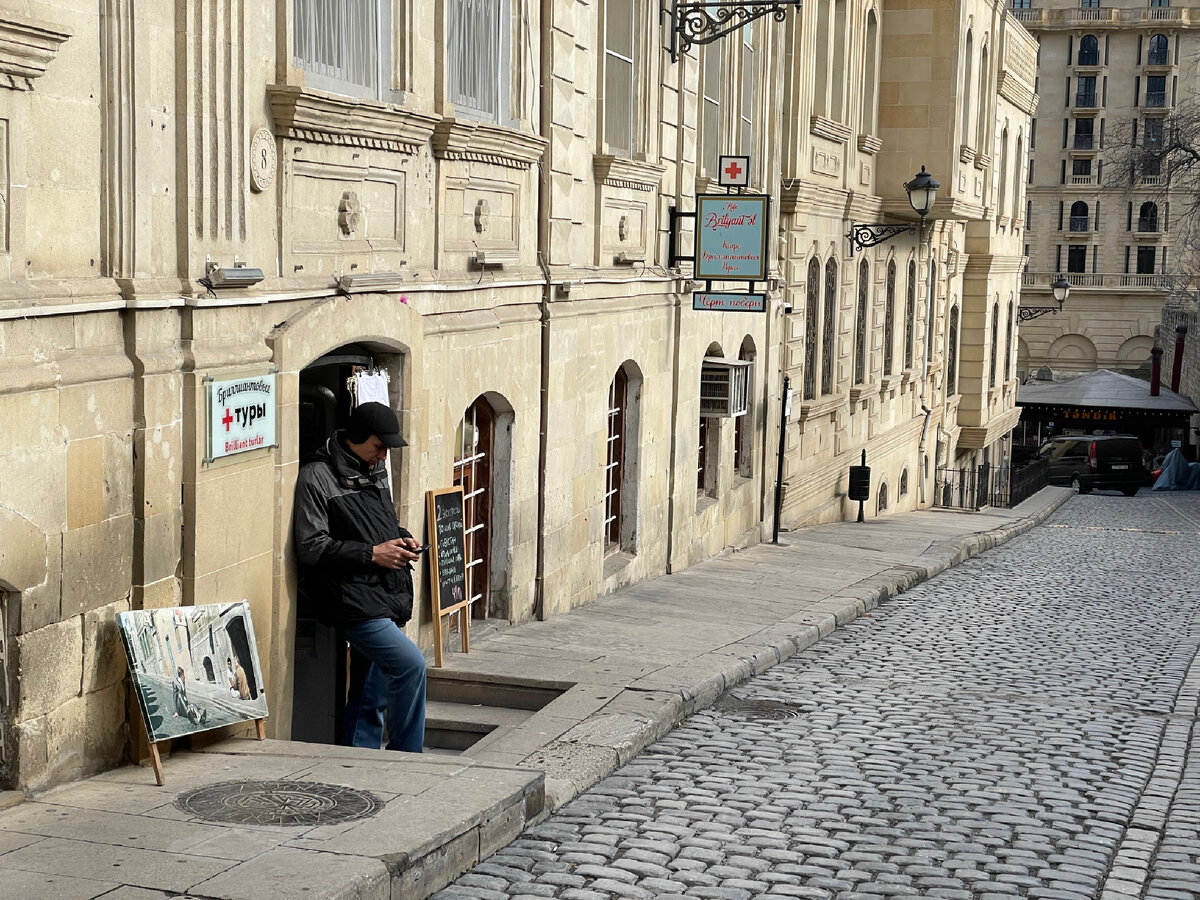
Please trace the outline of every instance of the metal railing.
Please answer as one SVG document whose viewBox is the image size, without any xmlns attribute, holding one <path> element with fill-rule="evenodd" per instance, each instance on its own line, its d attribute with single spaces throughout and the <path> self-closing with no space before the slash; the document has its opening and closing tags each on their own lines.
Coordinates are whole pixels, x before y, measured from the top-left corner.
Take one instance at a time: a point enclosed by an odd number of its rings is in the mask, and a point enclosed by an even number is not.
<svg viewBox="0 0 1200 900">
<path fill-rule="evenodd" d="M 945 508 L 977 510 L 987 507 L 1010 508 L 1017 505 L 1048 484 L 1049 464 L 1048 460 L 1035 460 L 1019 468 L 986 464 L 958 468 L 944 467 L 936 469 L 934 489 L 934 505 Z"/>
<path fill-rule="evenodd" d="M 1074 149 L 1081 149 L 1088 150 L 1093 149 L 1094 143 L 1094 138 L 1092 134 L 1076 133 L 1074 136 Z M 1085 121 L 1092 121 L 1090 120 L 1082 120 Z"/>
<path fill-rule="evenodd" d="M 1144 105 L 1148 108 L 1164 108 L 1166 105 L 1166 91 L 1147 91 Z"/>
<path fill-rule="evenodd" d="M 1069 219 L 1069 230 L 1072 232 L 1087 232 L 1091 230 L 1091 220 L 1089 215 L 1078 216 L 1072 215 Z"/>
</svg>

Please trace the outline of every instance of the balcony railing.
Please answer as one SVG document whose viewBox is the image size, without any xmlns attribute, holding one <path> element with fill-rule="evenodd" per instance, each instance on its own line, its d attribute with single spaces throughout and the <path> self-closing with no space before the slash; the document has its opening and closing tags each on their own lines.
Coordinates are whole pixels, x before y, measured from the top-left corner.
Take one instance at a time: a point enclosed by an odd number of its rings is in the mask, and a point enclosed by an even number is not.
<svg viewBox="0 0 1200 900">
<path fill-rule="evenodd" d="M 1086 93 L 1077 93 L 1075 100 L 1075 108 L 1096 108 L 1096 96 L 1094 91 Z"/>
<path fill-rule="evenodd" d="M 1137 231 L 1140 233 L 1155 233 L 1159 232 L 1158 219 L 1146 219 L 1138 218 Z"/>
<path fill-rule="evenodd" d="M 1169 286 L 1170 277 L 1162 274 L 1124 274 L 1114 273 L 1024 272 L 1021 279 L 1022 287 L 1029 288 L 1042 288 L 1049 292 L 1051 283 L 1059 277 L 1067 277 L 1073 288 L 1106 288 L 1131 287 L 1162 290 Z"/>
<path fill-rule="evenodd" d="M 1166 105 L 1166 91 L 1147 91 L 1145 99 L 1145 106 L 1148 108 L 1164 108 Z"/>
<path fill-rule="evenodd" d="M 1090 216 L 1070 216 L 1069 223 L 1069 230 L 1072 232 L 1086 232 L 1091 230 L 1091 221 Z"/>
<path fill-rule="evenodd" d="M 1070 178 L 1070 185 L 1091 185 L 1095 183 L 1095 176 L 1091 175 L 1072 175 Z"/>
<path fill-rule="evenodd" d="M 1186 25 L 1200 21 L 1196 10 L 1189 8 L 1172 8 L 1167 7 L 1126 9 L 1104 8 L 1078 9 L 1015 9 L 1010 11 L 1017 20 L 1029 26 L 1038 27 L 1066 27 L 1087 24 L 1093 27 L 1122 26 L 1139 26 L 1150 23 L 1175 22 Z"/>
<path fill-rule="evenodd" d="M 1169 65 L 1168 55 L 1165 53 L 1148 53 L 1146 65 L 1151 67 L 1156 66 L 1165 66 Z"/>
<path fill-rule="evenodd" d="M 1143 11 L 1143 18 L 1150 21 L 1168 21 L 1181 19 L 1183 10 L 1172 8 L 1150 8 Z"/>
<path fill-rule="evenodd" d="M 1094 136 L 1091 134 L 1082 134 L 1078 133 L 1074 135 L 1074 149 L 1081 150 L 1088 150 L 1093 149 L 1094 143 Z"/>
</svg>

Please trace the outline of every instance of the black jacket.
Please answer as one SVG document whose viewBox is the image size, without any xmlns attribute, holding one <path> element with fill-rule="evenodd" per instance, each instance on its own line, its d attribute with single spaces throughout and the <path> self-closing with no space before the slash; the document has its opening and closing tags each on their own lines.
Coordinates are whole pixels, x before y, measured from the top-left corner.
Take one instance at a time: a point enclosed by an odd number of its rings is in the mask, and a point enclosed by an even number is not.
<svg viewBox="0 0 1200 900">
<path fill-rule="evenodd" d="M 387 481 L 386 465 L 377 465 L 370 471 L 344 444 L 344 433 L 338 430 L 300 471 L 296 486 L 293 525 L 295 544 L 300 564 L 299 583 L 302 604 L 327 625 L 381 618 L 391 619 L 402 625 L 411 618 L 413 601 L 411 568 L 387 569 L 371 562 L 374 545 L 411 534 L 399 525 Z"/>
</svg>

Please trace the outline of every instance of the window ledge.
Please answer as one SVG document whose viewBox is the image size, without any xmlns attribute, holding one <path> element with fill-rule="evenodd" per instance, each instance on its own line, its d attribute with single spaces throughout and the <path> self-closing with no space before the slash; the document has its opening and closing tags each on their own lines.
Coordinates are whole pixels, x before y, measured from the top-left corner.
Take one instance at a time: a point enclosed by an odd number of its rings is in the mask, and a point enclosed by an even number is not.
<svg viewBox="0 0 1200 900">
<path fill-rule="evenodd" d="M 33 90 L 33 80 L 43 75 L 63 43 L 73 35 L 68 27 L 49 23 L 11 11 L 5 11 L 0 14 L 0 87 L 23 91 Z"/>
<path fill-rule="evenodd" d="M 696 514 L 699 515 L 708 509 L 713 507 L 718 503 L 718 499 L 707 494 L 697 494 Z"/>
<path fill-rule="evenodd" d="M 853 407 L 862 401 L 868 400 L 878 395 L 880 390 L 879 384 L 863 384 L 851 388 L 849 392 L 849 398 L 853 412 Z"/>
<path fill-rule="evenodd" d="M 509 168 L 525 169 L 540 160 L 548 143 L 544 138 L 521 131 L 473 121 L 447 118 L 437 122 L 433 132 L 433 152 L 436 157 L 453 160 L 464 160 L 494 164 Z"/>
<path fill-rule="evenodd" d="M 823 396 L 801 404 L 799 420 L 825 415 L 833 412 L 846 405 L 848 398 L 847 394 L 842 393 Z"/>
<path fill-rule="evenodd" d="M 596 154 L 593 158 L 594 177 L 597 184 L 646 192 L 654 192 L 659 189 L 666 167 L 648 162 L 607 154 Z"/>
<path fill-rule="evenodd" d="M 1163 235 L 1162 231 L 1134 231 L 1134 238 L 1135 242 L 1154 243 L 1159 242 Z"/>
<path fill-rule="evenodd" d="M 844 142 L 848 140 L 851 134 L 851 130 L 848 126 L 822 116 L 815 115 L 810 117 L 810 133 L 837 142 Z"/>
<path fill-rule="evenodd" d="M 896 388 L 901 387 L 908 381 L 908 373 L 902 373 L 891 375 L 883 376 L 879 386 L 881 393 L 890 391 Z"/>
<path fill-rule="evenodd" d="M 627 569 L 636 557 L 634 553 L 619 549 L 615 549 L 607 553 L 604 559 L 603 566 L 603 578 L 607 579 L 612 577 Z"/>
<path fill-rule="evenodd" d="M 423 149 L 433 132 L 438 117 L 403 109 L 393 104 L 339 95 L 295 85 L 269 85 L 267 89 L 276 131 L 281 136 L 312 143 L 344 145 L 414 154 Z"/>
<path fill-rule="evenodd" d="M 863 153 L 869 155 L 875 155 L 882 148 L 883 144 L 882 139 L 873 135 L 867 134 L 859 134 L 857 141 L 858 150 Z"/>
</svg>

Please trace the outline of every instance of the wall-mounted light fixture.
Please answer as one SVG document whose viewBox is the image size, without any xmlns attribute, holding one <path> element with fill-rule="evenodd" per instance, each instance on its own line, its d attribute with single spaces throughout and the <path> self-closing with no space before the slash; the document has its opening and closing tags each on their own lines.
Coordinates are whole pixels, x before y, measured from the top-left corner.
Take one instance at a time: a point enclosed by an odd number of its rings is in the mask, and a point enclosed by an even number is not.
<svg viewBox="0 0 1200 900">
<path fill-rule="evenodd" d="M 261 268 L 247 266 L 243 263 L 235 262 L 234 267 L 223 267 L 214 262 L 209 261 L 204 278 L 198 280 L 210 289 L 248 287 L 263 281 L 265 276 Z"/>
<path fill-rule="evenodd" d="M 341 276 L 338 280 L 338 291 L 344 294 L 395 291 L 404 289 L 407 285 L 406 279 L 399 273 L 392 271 L 383 271 L 370 273 L 352 273 Z"/>
<path fill-rule="evenodd" d="M 483 269 L 502 268 L 506 266 L 515 265 L 519 262 L 519 254 L 514 250 L 479 250 L 472 254 L 470 262 L 475 269 Z"/>
</svg>

